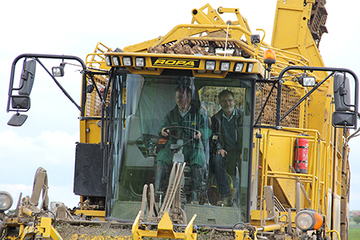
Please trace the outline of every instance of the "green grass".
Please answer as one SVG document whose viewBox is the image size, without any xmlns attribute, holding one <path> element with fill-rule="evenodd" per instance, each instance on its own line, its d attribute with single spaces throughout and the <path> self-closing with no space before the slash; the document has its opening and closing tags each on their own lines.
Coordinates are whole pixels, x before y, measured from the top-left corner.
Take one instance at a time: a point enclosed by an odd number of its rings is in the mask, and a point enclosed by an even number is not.
<svg viewBox="0 0 360 240">
<path fill-rule="evenodd" d="M 348 239 L 350 240 L 354 240 L 358 239 L 360 240 L 360 227 L 350 227 L 349 230 L 349 234 Z"/>
</svg>

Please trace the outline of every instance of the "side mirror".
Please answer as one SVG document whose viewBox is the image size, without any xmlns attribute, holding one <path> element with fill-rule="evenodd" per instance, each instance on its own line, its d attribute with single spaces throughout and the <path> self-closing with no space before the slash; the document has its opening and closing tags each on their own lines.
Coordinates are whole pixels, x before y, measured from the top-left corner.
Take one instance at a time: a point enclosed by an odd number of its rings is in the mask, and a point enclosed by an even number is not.
<svg viewBox="0 0 360 240">
<path fill-rule="evenodd" d="M 23 65 L 23 67 L 21 75 L 19 90 L 19 95 L 24 95 L 29 96 L 32 89 L 33 84 L 35 75 L 36 65 L 36 61 L 34 60 L 26 60 Z"/>
<path fill-rule="evenodd" d="M 29 96 L 23 96 L 20 95 L 16 96 L 12 96 L 11 101 L 12 107 L 13 109 L 17 109 L 26 110 L 26 111 L 30 109 L 30 100 Z"/>
<path fill-rule="evenodd" d="M 20 80 L 19 84 L 19 88 L 13 90 L 18 90 L 18 95 L 11 95 L 9 99 L 11 99 L 11 105 L 12 109 L 19 111 L 28 111 L 30 108 L 30 98 L 29 96 L 31 92 L 33 85 L 35 76 L 36 64 L 36 60 L 32 59 L 28 60 L 25 60 L 23 66 Z M 10 119 L 7 124 L 11 126 L 22 126 L 26 120 L 28 116 L 21 114 L 17 112 L 17 113 L 13 115 Z"/>
<path fill-rule="evenodd" d="M 335 73 L 334 78 L 334 89 L 335 109 L 337 111 L 351 111 L 351 104 L 350 87 L 349 80 L 347 76 L 346 78 L 344 73 Z"/>
<path fill-rule="evenodd" d="M 19 114 L 21 113 L 17 113 L 13 115 L 10 119 L 7 124 L 10 126 L 14 126 L 18 127 L 23 125 L 23 124 L 26 120 L 28 116 L 27 115 Z"/>
<path fill-rule="evenodd" d="M 357 114 L 358 113 L 353 112 L 349 112 L 335 111 L 333 114 L 332 123 L 334 127 L 343 127 L 356 128 Z"/>
<path fill-rule="evenodd" d="M 336 72 L 334 75 L 334 89 L 335 111 L 332 117 L 332 125 L 335 127 L 344 127 L 354 129 L 357 127 L 357 121 L 358 115 L 356 106 L 354 105 L 357 98 L 355 94 L 355 99 L 351 98 L 350 82 L 348 77 L 342 72 Z"/>
</svg>

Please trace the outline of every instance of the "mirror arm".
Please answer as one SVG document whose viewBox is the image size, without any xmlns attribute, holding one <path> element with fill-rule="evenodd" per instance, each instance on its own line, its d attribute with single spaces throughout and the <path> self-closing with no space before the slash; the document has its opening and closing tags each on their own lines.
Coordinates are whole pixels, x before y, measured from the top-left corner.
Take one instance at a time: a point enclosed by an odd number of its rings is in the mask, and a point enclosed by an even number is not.
<svg viewBox="0 0 360 240">
<path fill-rule="evenodd" d="M 359 136 L 360 128 L 360 127 L 356 129 L 355 132 L 354 132 L 348 137 L 347 142 L 351 141 L 349 140 L 355 137 L 358 137 Z M 358 112 L 357 114 L 357 118 L 360 119 L 360 115 Z"/>
</svg>

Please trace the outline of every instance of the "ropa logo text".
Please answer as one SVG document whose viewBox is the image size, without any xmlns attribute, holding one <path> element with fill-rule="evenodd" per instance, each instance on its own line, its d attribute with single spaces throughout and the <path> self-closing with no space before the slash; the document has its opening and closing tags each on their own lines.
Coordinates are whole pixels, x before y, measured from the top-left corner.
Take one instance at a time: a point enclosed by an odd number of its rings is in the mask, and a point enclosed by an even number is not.
<svg viewBox="0 0 360 240">
<path fill-rule="evenodd" d="M 175 59 L 157 58 L 152 58 L 153 66 L 158 66 L 177 67 L 184 67 L 195 68 L 199 66 L 199 60 L 193 60 L 179 59 Z"/>
</svg>

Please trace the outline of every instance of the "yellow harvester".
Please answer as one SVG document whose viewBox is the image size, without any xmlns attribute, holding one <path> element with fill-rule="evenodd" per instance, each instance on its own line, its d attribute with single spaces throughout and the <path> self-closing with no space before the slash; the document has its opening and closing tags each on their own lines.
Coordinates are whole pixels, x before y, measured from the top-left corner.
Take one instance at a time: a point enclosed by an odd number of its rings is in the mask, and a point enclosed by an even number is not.
<svg viewBox="0 0 360 240">
<path fill-rule="evenodd" d="M 30 108 L 30 93 L 34 79 L 36 64 L 44 67 L 40 60 L 49 59 L 62 59 L 61 65 L 47 72 L 55 80 L 63 75 L 67 62 L 75 61 L 82 66 L 81 101 L 79 105 L 69 96 L 80 111 L 80 141 L 76 147 L 74 193 L 80 196 L 80 207 L 71 211 L 63 208 L 54 213 L 65 222 L 86 224 L 115 221 L 122 226 L 131 225 L 131 232 L 114 236 L 106 233 L 96 238 L 141 239 L 145 237 L 187 239 L 205 238 L 222 239 L 347 239 L 350 171 L 348 157 L 349 129 L 357 129 L 358 80 L 354 72 L 345 68 L 325 67 L 318 49 L 322 34 L 327 32 L 325 25 L 327 14 L 324 0 L 278 0 L 271 44 L 264 43 L 265 32 L 259 28 L 260 35 L 252 33 L 246 20 L 240 13 L 239 8 L 212 8 L 209 4 L 191 11 L 193 17 L 191 23 L 177 25 L 164 36 L 120 49 L 111 49 L 99 42 L 94 52 L 88 55 L 85 62 L 78 57 L 63 55 L 23 54 L 14 59 L 9 92 L 8 111 L 16 112 L 8 124 L 19 126 L 26 120 L 24 113 Z M 242 135 L 241 158 L 236 159 L 236 170 L 228 174 L 232 195 L 232 206 L 219 205 L 219 190 L 211 166 L 211 137 L 202 137 L 205 161 L 196 203 L 190 201 L 191 170 L 188 162 L 178 161 L 191 141 L 184 139 L 173 146 L 174 162 L 172 175 L 166 179 L 168 187 L 166 192 L 155 192 L 155 169 L 157 157 L 164 140 L 159 134 L 159 129 L 166 114 L 175 106 L 174 89 L 180 85 L 188 86 L 192 92 L 191 104 L 204 116 L 204 127 L 211 129 L 211 117 L 220 109 L 218 94 L 225 89 L 233 92 L 236 106 L 242 113 Z M 57 233 L 50 225 L 40 224 L 41 219 L 51 219 L 52 215 L 43 208 L 31 210 L 26 217 L 36 221 L 17 222 L 26 212 L 17 211 L 12 215 L 0 214 L 4 239 L 15 239 L 8 235 L 20 227 L 17 236 L 24 240 L 32 237 L 49 238 L 40 231 Z M 15 67 L 19 59 L 25 59 L 19 87 L 14 84 Z M 21 232 L 30 226 L 46 226 L 44 230 L 33 228 L 26 237 Z M 224 21 L 222 16 L 235 13 L 237 21 Z M 93 238 L 79 233 L 78 238 Z M 198 125 L 195 121 L 193 128 L 197 129 Z M 18 205 L 32 204 L 28 201 Z"/>
</svg>

